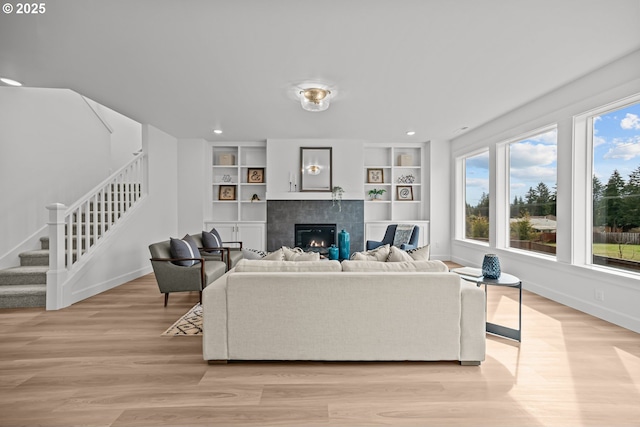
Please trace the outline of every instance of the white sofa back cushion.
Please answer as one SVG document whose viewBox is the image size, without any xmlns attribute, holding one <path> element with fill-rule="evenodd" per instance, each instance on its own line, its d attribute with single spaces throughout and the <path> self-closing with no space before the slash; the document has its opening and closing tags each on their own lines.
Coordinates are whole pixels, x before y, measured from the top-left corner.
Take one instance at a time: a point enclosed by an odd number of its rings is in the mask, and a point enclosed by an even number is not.
<svg viewBox="0 0 640 427">
<path fill-rule="evenodd" d="M 249 260 L 243 259 L 238 262 L 235 267 L 235 272 L 338 272 L 342 270 L 340 263 L 336 260 L 310 261 L 301 262 L 291 261 L 276 261 L 254 260 Z"/>
<path fill-rule="evenodd" d="M 448 272 L 449 270 L 447 266 L 441 260 L 418 261 L 386 262 L 346 260 L 342 262 L 342 270 L 346 272 L 372 272 L 377 271 L 400 272 Z"/>
<path fill-rule="evenodd" d="M 309 273 L 234 273 L 227 278 L 227 328 L 228 358 L 240 360 L 460 360 L 461 307 L 460 296 L 461 279 L 455 273 L 405 273 L 399 281 L 396 273 L 377 272 L 373 273 L 313 272 Z M 485 308 L 480 304 L 480 313 Z"/>
</svg>

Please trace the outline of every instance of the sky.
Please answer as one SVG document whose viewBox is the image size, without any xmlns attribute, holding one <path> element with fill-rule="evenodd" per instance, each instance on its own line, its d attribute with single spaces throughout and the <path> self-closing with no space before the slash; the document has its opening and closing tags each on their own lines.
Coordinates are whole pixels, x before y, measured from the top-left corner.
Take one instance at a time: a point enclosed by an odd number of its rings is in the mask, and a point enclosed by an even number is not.
<svg viewBox="0 0 640 427">
<path fill-rule="evenodd" d="M 594 175 L 605 185 L 616 168 L 626 183 L 630 173 L 640 165 L 640 102 L 628 107 L 595 117 L 594 122 Z"/>
<path fill-rule="evenodd" d="M 594 117 L 594 173 L 605 185 L 615 168 L 619 171 L 626 182 L 630 173 L 640 165 L 640 102 L 633 105 Z M 557 182 L 557 130 L 553 130 L 509 144 L 510 150 L 510 203 L 516 196 L 524 198 L 529 188 L 536 186 L 543 181 L 552 192 Z M 483 153 L 466 159 L 467 203 L 476 206 L 483 192 L 489 193 L 489 156 L 487 151 Z"/>
</svg>

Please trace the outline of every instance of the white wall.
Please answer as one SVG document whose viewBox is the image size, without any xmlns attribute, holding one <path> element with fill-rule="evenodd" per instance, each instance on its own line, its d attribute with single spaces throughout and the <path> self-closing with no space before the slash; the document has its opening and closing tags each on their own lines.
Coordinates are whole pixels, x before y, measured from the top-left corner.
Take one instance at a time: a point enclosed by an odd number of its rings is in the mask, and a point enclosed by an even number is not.
<svg viewBox="0 0 640 427">
<path fill-rule="evenodd" d="M 178 170 L 176 161 L 178 154 L 177 139 L 149 125 L 142 127 L 144 149 L 147 154 L 148 174 L 148 193 L 121 222 L 112 229 L 112 233 L 105 236 L 102 245 L 98 246 L 80 273 L 72 277 L 64 291 L 64 303 L 68 305 L 122 284 L 152 271 L 148 246 L 153 243 L 165 240 L 178 235 Z M 158 292 L 159 307 L 163 298 Z"/>
<path fill-rule="evenodd" d="M 267 139 L 267 168 L 266 172 L 267 192 L 267 199 L 276 200 L 331 199 L 331 193 L 298 192 L 294 193 L 289 193 L 289 175 L 292 171 L 297 177 L 298 190 L 300 186 L 300 147 L 332 147 L 332 162 L 333 172 L 332 185 L 344 188 L 343 200 L 352 199 L 360 200 L 364 199 L 364 181 L 363 177 L 364 159 L 363 152 L 364 142 L 356 140 L 345 140 L 299 139 L 293 140 Z"/>
<path fill-rule="evenodd" d="M 453 141 L 451 160 L 453 166 L 455 158 L 480 147 L 490 147 L 493 156 L 495 144 L 529 131 L 554 123 L 558 123 L 558 249 L 557 260 L 506 249 L 495 248 L 465 241 L 452 240 L 452 259 L 465 265 L 480 266 L 484 253 L 495 252 L 499 254 L 504 271 L 518 275 L 523 281 L 524 288 L 546 297 L 638 332 L 640 331 L 640 276 L 632 274 L 608 273 L 599 268 L 571 265 L 572 215 L 583 215 L 580 211 L 574 210 L 572 204 L 572 131 L 573 117 L 600 106 L 640 92 L 640 50 L 591 73 L 528 104 Z M 605 300 L 601 302 L 595 300 L 595 289 L 605 292 Z M 492 213 L 495 213 L 495 191 L 490 189 Z M 452 212 L 455 201 L 452 196 L 450 207 Z M 450 177 L 454 179 L 452 166 Z"/>
<path fill-rule="evenodd" d="M 107 177 L 110 169 L 110 134 L 79 94 L 67 89 L 48 89 L 0 87 L 0 236 L 0 268 L 4 264 L 17 265 L 19 245 L 26 239 L 42 230 L 48 218 L 45 206 L 55 202 L 70 204 Z"/>
<path fill-rule="evenodd" d="M 427 153 L 426 157 L 427 165 L 425 169 L 428 175 L 425 180 L 427 187 L 426 215 L 430 224 L 430 254 L 433 259 L 449 260 L 451 251 L 451 235 L 449 231 L 452 224 L 450 202 L 453 186 L 449 179 L 451 166 L 449 162 L 444 160 L 450 158 L 450 142 L 432 140 L 427 145 Z"/>
<path fill-rule="evenodd" d="M 178 173 L 178 231 L 179 237 L 189 234 L 197 233 L 203 230 L 206 213 L 205 206 L 211 199 L 211 186 L 209 182 L 210 178 L 205 166 L 211 164 L 207 151 L 207 142 L 203 139 L 180 139 L 178 143 L 177 167 Z"/>
<path fill-rule="evenodd" d="M 39 237 L 43 235 L 48 216 L 45 206 L 57 202 L 69 205 L 90 190 L 113 172 L 131 160 L 134 152 L 141 149 L 141 125 L 136 122 L 73 91 L 64 89 L 22 88 L 0 87 L 0 198 L 2 206 L 0 210 L 0 230 L 3 237 L 0 241 L 0 268 L 15 266 L 19 264 L 18 253 L 27 250 L 39 249 Z"/>
<path fill-rule="evenodd" d="M 141 149 L 142 131 L 142 125 L 135 121 L 119 113 L 88 98 L 84 97 L 87 102 L 94 110 L 96 114 L 110 129 L 110 151 L 111 167 L 113 172 L 131 160 L 133 154 Z"/>
</svg>

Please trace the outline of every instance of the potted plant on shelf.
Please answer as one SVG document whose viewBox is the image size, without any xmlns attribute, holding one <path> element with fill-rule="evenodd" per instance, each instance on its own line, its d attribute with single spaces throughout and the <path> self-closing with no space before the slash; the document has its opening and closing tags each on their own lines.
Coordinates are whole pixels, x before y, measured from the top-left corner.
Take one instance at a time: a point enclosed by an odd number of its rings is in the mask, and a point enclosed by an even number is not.
<svg viewBox="0 0 640 427">
<path fill-rule="evenodd" d="M 368 191 L 368 195 L 370 196 L 370 200 L 379 200 L 379 196 L 381 196 L 387 190 L 383 189 L 378 189 L 374 188 L 374 189 Z"/>
<path fill-rule="evenodd" d="M 338 186 L 334 186 L 332 189 L 332 206 L 335 206 L 337 202 L 339 209 L 340 212 L 341 210 L 341 203 L 344 190 L 342 187 Z"/>
</svg>

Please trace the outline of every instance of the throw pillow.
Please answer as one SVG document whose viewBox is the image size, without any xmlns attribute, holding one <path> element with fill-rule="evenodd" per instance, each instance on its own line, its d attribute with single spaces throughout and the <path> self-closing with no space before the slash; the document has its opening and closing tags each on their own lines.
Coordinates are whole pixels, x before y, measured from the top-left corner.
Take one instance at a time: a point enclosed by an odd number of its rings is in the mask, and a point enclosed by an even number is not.
<svg viewBox="0 0 640 427">
<path fill-rule="evenodd" d="M 405 251 L 412 257 L 413 260 L 420 261 L 425 261 L 429 260 L 430 254 L 430 249 L 429 245 L 426 245 L 421 247 Z"/>
<path fill-rule="evenodd" d="M 204 248 L 223 247 L 222 240 L 219 234 L 214 227 L 210 232 L 202 231 L 202 240 Z M 218 250 L 214 251 L 208 253 L 215 254 L 219 254 L 222 252 Z"/>
<path fill-rule="evenodd" d="M 284 261 L 284 253 L 282 249 L 282 248 L 275 251 L 269 253 L 262 258 L 263 260 L 276 261 Z"/>
<path fill-rule="evenodd" d="M 352 253 L 351 260 L 372 261 L 378 261 L 382 262 L 386 261 L 389 255 L 390 251 L 390 245 L 386 244 L 372 250 Z"/>
<path fill-rule="evenodd" d="M 298 247 L 291 248 L 284 246 L 280 249 L 282 249 L 284 256 L 285 261 L 320 261 L 320 254 L 316 252 L 304 252 L 304 250 Z"/>
<path fill-rule="evenodd" d="M 385 260 L 388 262 L 394 262 L 413 261 L 413 258 L 405 251 L 394 246 L 391 246 L 389 254 L 387 259 Z"/>
<path fill-rule="evenodd" d="M 260 259 L 264 258 L 267 254 L 266 252 L 259 250 L 254 249 L 242 248 L 242 252 L 244 260 L 245 259 L 254 259 L 252 260 Z"/>
<path fill-rule="evenodd" d="M 178 239 L 170 238 L 170 253 L 172 258 L 199 258 L 200 254 L 196 242 L 188 234 L 182 239 Z M 190 267 L 201 261 L 198 260 L 181 260 L 172 262 L 177 265 Z"/>
</svg>

